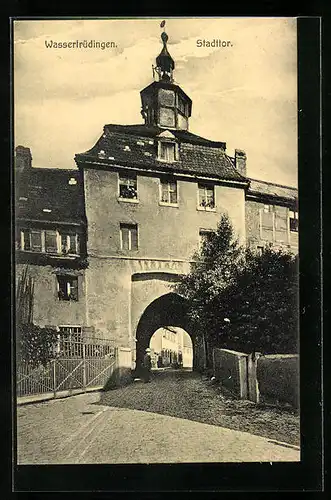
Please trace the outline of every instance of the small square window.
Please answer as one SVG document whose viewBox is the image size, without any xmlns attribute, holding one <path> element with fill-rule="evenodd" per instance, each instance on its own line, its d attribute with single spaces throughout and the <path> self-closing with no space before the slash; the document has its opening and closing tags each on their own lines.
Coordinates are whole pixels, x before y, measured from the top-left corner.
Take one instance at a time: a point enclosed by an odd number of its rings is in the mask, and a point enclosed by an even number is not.
<svg viewBox="0 0 331 500">
<path fill-rule="evenodd" d="M 137 224 L 129 224 L 121 223 L 120 226 L 121 250 L 137 250 L 138 248 L 138 229 Z"/>
<path fill-rule="evenodd" d="M 78 301 L 78 278 L 74 276 L 69 276 L 59 275 L 57 276 L 58 290 L 58 296 L 59 300 L 72 301 Z"/>
<path fill-rule="evenodd" d="M 198 184 L 198 193 L 199 201 L 198 201 L 200 209 L 211 210 L 215 209 L 215 203 L 214 186 L 205 185 L 201 184 Z"/>
<path fill-rule="evenodd" d="M 119 178 L 119 197 L 123 199 L 137 199 L 137 177 L 133 176 L 121 175 Z"/>
<path fill-rule="evenodd" d="M 162 178 L 161 183 L 161 197 L 160 201 L 163 203 L 172 204 L 177 204 L 177 182 L 174 180 L 163 180 Z"/>
</svg>

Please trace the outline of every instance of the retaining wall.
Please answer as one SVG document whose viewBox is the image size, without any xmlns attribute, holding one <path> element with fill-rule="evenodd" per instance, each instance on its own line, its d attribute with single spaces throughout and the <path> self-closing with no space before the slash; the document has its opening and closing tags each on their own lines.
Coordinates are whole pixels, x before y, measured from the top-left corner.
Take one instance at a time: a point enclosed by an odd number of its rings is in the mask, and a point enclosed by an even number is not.
<svg viewBox="0 0 331 500">
<path fill-rule="evenodd" d="M 215 378 L 226 388 L 239 398 L 247 399 L 248 395 L 247 372 L 247 361 L 248 355 L 246 354 L 226 349 L 214 348 L 213 351 L 213 365 Z"/>
<path fill-rule="evenodd" d="M 260 396 L 260 401 L 267 400 L 277 400 L 284 403 L 288 403 L 295 407 L 299 407 L 299 355 L 269 355 L 261 356 L 257 361 L 257 378 Z"/>
</svg>

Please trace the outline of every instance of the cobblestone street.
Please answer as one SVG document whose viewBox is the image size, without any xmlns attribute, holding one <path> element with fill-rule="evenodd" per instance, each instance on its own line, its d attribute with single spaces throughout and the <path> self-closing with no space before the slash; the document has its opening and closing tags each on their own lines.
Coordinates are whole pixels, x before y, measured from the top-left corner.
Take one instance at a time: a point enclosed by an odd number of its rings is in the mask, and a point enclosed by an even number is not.
<svg viewBox="0 0 331 500">
<path fill-rule="evenodd" d="M 128 463 L 195 462 L 296 461 L 300 459 L 298 446 L 299 442 L 299 417 L 290 411 L 256 406 L 252 403 L 225 398 L 216 387 L 201 379 L 200 375 L 187 371 L 166 370 L 153 373 L 152 382 L 147 384 L 137 381 L 128 386 L 106 392 L 85 394 L 61 400 L 55 400 L 18 407 L 18 463 Z"/>
</svg>

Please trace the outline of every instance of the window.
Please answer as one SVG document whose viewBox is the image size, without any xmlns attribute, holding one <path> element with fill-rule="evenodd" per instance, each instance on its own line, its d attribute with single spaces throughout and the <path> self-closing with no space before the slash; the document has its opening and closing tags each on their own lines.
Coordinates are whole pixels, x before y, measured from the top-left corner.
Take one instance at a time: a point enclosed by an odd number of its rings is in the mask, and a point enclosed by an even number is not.
<svg viewBox="0 0 331 500">
<path fill-rule="evenodd" d="M 22 229 L 20 231 L 20 238 L 18 238 L 18 248 L 25 251 L 29 251 L 53 254 L 71 254 L 78 255 L 78 236 L 76 233 L 65 231 L 66 232 L 61 232 L 54 230 L 44 230 Z"/>
<path fill-rule="evenodd" d="M 289 211 L 289 215 L 290 229 L 291 232 L 298 232 L 298 212 L 293 211 Z"/>
<path fill-rule="evenodd" d="M 161 188 L 160 193 L 160 200 L 162 203 L 171 204 L 177 204 L 177 182 L 172 180 L 167 180 L 161 179 L 160 184 Z"/>
<path fill-rule="evenodd" d="M 264 247 L 262 246 L 257 246 L 257 254 L 261 256 L 264 252 Z"/>
<path fill-rule="evenodd" d="M 266 213 L 274 212 L 273 211 L 273 206 L 271 205 L 267 205 L 265 204 L 263 208 L 263 212 Z"/>
<path fill-rule="evenodd" d="M 120 175 L 119 178 L 119 197 L 123 199 L 133 200 L 137 200 L 137 178 L 135 175 L 131 176 L 125 175 Z"/>
<path fill-rule="evenodd" d="M 188 107 L 184 100 L 179 96 L 178 97 L 178 107 L 179 111 L 185 115 L 188 114 Z"/>
<path fill-rule="evenodd" d="M 159 156 L 159 160 L 160 159 L 167 162 L 174 162 L 176 159 L 176 144 L 171 142 L 160 142 Z"/>
<path fill-rule="evenodd" d="M 210 229 L 200 229 L 199 232 L 199 248 L 202 249 L 204 245 L 205 241 L 206 243 L 210 237 L 210 236 L 214 231 Z"/>
<path fill-rule="evenodd" d="M 45 249 L 46 253 L 56 253 L 58 252 L 57 233 L 56 231 L 45 231 Z"/>
<path fill-rule="evenodd" d="M 35 252 L 41 252 L 42 250 L 42 240 L 41 231 L 36 230 L 32 230 L 30 233 L 30 239 L 31 245 L 30 249 Z"/>
<path fill-rule="evenodd" d="M 213 210 L 215 207 L 215 205 L 214 186 L 209 186 L 201 184 L 198 184 L 198 208 L 208 210 Z"/>
<path fill-rule="evenodd" d="M 138 248 L 138 231 L 137 224 L 129 224 L 121 223 L 120 226 L 121 250 L 137 250 Z"/>
<path fill-rule="evenodd" d="M 64 254 L 77 254 L 78 252 L 78 237 L 76 234 L 72 233 L 61 233 L 60 238 L 61 236 L 61 253 Z"/>
<path fill-rule="evenodd" d="M 22 250 L 29 251 L 31 250 L 30 234 L 30 230 L 29 230 L 26 229 L 21 231 L 21 246 Z"/>
<path fill-rule="evenodd" d="M 74 276 L 57 275 L 58 292 L 58 296 L 59 300 L 74 301 L 78 301 L 78 278 Z"/>
</svg>

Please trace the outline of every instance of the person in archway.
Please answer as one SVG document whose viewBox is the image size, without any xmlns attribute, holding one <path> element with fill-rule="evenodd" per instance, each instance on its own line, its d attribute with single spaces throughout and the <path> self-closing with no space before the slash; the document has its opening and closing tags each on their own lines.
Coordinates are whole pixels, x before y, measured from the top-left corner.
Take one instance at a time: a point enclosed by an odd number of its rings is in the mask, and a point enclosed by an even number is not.
<svg viewBox="0 0 331 500">
<path fill-rule="evenodd" d="M 143 379 L 144 383 L 150 382 L 151 376 L 151 369 L 152 365 L 151 358 L 150 352 L 151 354 L 151 349 L 149 348 L 147 348 L 145 352 L 145 353 L 143 361 Z"/>
</svg>

